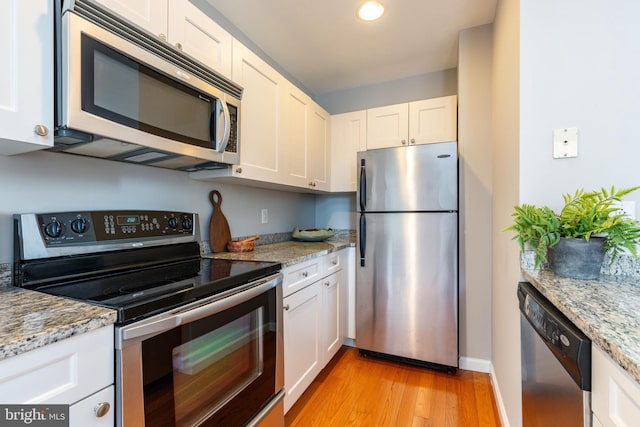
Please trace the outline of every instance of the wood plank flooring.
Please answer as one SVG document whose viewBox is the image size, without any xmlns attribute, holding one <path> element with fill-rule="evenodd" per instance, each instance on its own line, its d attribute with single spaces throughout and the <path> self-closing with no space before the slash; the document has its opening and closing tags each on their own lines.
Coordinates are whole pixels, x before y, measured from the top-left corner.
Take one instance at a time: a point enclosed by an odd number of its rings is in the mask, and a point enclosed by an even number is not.
<svg viewBox="0 0 640 427">
<path fill-rule="evenodd" d="M 460 370 L 454 375 L 429 369 L 410 366 L 389 361 L 359 356 L 357 348 L 343 347 L 289 411 L 285 417 L 285 425 L 292 427 L 390 426 L 397 427 L 409 426 L 450 427 L 485 427 L 501 426 L 489 376 L 478 372 Z"/>
</svg>

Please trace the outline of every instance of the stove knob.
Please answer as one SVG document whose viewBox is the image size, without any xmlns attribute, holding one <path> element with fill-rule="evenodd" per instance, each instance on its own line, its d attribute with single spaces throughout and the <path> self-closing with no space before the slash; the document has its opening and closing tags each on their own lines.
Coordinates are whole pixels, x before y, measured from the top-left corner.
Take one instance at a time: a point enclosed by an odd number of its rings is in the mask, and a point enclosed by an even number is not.
<svg viewBox="0 0 640 427">
<path fill-rule="evenodd" d="M 78 234 L 82 234 L 86 231 L 87 227 L 86 220 L 83 218 L 77 218 L 71 222 L 71 227 L 72 231 Z"/>
<path fill-rule="evenodd" d="M 191 230 L 193 226 L 193 223 L 191 219 L 190 218 L 186 218 L 182 220 L 182 227 L 186 230 Z"/>
<path fill-rule="evenodd" d="M 168 224 L 172 229 L 176 229 L 178 227 L 179 223 L 177 218 L 173 217 L 172 217 L 168 220 Z"/>
<path fill-rule="evenodd" d="M 56 220 L 53 220 L 53 221 L 45 225 L 44 231 L 47 236 L 53 238 L 57 238 L 61 236 L 62 232 L 62 226 L 60 222 Z"/>
</svg>

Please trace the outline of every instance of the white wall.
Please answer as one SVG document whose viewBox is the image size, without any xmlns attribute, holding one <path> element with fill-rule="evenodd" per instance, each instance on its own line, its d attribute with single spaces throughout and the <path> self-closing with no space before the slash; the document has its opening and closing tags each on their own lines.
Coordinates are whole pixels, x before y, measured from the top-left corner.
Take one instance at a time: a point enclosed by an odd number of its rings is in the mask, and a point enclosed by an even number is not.
<svg viewBox="0 0 640 427">
<path fill-rule="evenodd" d="M 460 156 L 459 168 L 460 176 L 460 353 L 472 367 L 474 362 L 484 366 L 486 372 L 491 356 L 491 253 L 489 249 L 491 244 L 492 168 L 491 110 L 492 90 L 492 60 L 493 28 L 491 24 L 460 31 L 459 37 L 458 74 L 458 136 Z"/>
<path fill-rule="evenodd" d="M 492 356 L 494 388 L 500 398 L 498 404 L 504 426 L 521 426 L 521 391 L 519 314 L 516 293 L 516 287 L 520 276 L 519 267 L 519 250 L 508 234 L 501 230 L 509 224 L 512 207 L 519 203 L 520 184 L 520 151 L 520 52 L 520 0 L 499 0 L 494 23 L 492 131 L 493 137 L 493 162 L 492 257 Z"/>
<path fill-rule="evenodd" d="M 141 209 L 180 210 L 199 213 L 202 239 L 208 241 L 208 225 L 213 210 L 208 197 L 210 190 L 218 189 L 223 197 L 222 210 L 229 223 L 232 236 L 241 236 L 291 231 L 296 226 L 306 228 L 315 227 L 315 196 L 311 195 L 251 188 L 242 186 L 189 180 L 188 173 L 57 153 L 38 152 L 16 156 L 0 156 L 0 263 L 9 263 L 13 260 L 12 245 L 13 239 L 12 214 L 16 213 L 108 209 Z M 269 212 L 269 224 L 261 224 L 261 211 L 265 207 Z"/>
</svg>

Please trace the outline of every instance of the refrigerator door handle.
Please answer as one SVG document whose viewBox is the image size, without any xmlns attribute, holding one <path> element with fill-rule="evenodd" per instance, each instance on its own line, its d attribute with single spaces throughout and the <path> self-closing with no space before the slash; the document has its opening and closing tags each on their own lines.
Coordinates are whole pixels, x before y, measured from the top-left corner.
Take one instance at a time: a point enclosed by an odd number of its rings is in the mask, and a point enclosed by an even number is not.
<svg viewBox="0 0 640 427">
<path fill-rule="evenodd" d="M 361 268 L 365 266 L 366 241 L 366 218 L 364 213 L 361 213 L 360 218 L 360 237 L 359 241 L 360 251 L 360 262 Z"/>
<path fill-rule="evenodd" d="M 359 187 L 360 193 L 359 204 L 360 202 L 360 210 L 363 211 L 365 210 L 366 202 L 366 170 L 365 159 L 361 159 Z"/>
</svg>

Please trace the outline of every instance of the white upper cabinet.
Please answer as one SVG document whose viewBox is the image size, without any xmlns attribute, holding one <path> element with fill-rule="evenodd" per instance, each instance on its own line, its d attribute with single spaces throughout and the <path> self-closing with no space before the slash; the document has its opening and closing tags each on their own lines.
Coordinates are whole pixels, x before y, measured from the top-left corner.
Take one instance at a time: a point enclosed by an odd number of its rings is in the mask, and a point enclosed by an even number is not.
<svg viewBox="0 0 640 427">
<path fill-rule="evenodd" d="M 0 154 L 11 155 L 46 148 L 53 146 L 54 119 L 53 84 L 53 2 L 46 0 L 5 0 L 0 3 L 0 54 L 4 59 L 0 71 Z"/>
<path fill-rule="evenodd" d="M 241 166 L 233 169 L 235 175 L 254 180 L 270 182 L 281 182 L 282 171 L 279 155 L 282 138 L 280 129 L 286 80 L 270 66 L 242 44 L 234 39 L 233 44 L 233 60 L 232 79 L 244 88 L 240 121 Z"/>
<path fill-rule="evenodd" d="M 309 186 L 314 190 L 328 191 L 330 186 L 330 139 L 331 135 L 330 126 L 330 116 L 326 111 L 316 104 L 312 103 L 308 116 L 308 126 L 309 128 L 307 161 L 309 166 L 310 178 Z"/>
<path fill-rule="evenodd" d="M 453 95 L 408 103 L 391 105 L 367 110 L 367 149 L 372 149 L 439 142 L 457 140 L 457 97 Z"/>
<path fill-rule="evenodd" d="M 171 44 L 222 74 L 230 78 L 232 74 L 232 36 L 225 30 L 212 20 L 203 12 L 187 0 L 169 0 L 168 40 Z"/>
<path fill-rule="evenodd" d="M 366 150 L 366 138 L 367 132 L 366 125 L 367 114 L 366 110 L 334 115 L 331 115 L 331 192 L 351 192 L 356 191 L 357 177 L 358 168 L 356 163 L 357 161 L 357 152 Z"/>
<path fill-rule="evenodd" d="M 162 39 L 167 41 L 168 25 L 168 4 L 169 0 L 94 0 L 139 26 Z"/>
<path fill-rule="evenodd" d="M 231 77 L 231 63 L 232 36 L 188 0 L 95 0 L 111 10 L 151 33 L 227 77 Z"/>
<path fill-rule="evenodd" d="M 308 158 L 309 144 L 309 117 L 311 109 L 312 100 L 303 92 L 288 81 L 286 85 L 285 110 L 285 115 L 286 119 L 283 124 L 283 131 L 284 143 L 281 152 L 281 159 L 285 168 L 284 177 L 287 184 L 300 187 L 304 187 L 310 185 L 311 181 Z"/>
</svg>

